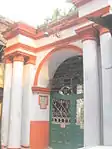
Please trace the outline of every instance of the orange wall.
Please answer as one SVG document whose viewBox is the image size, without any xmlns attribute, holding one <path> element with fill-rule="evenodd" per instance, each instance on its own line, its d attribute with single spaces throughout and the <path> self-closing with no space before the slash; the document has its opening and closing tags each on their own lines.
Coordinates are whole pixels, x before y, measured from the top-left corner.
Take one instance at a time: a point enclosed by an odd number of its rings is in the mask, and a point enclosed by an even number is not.
<svg viewBox="0 0 112 149">
<path fill-rule="evenodd" d="M 31 147 L 31 149 L 44 149 L 48 148 L 49 140 L 49 122 L 47 121 L 33 121 L 32 120 L 31 125 L 30 132 L 31 130 L 30 135 L 30 140 L 31 142 L 30 141 Z"/>
</svg>

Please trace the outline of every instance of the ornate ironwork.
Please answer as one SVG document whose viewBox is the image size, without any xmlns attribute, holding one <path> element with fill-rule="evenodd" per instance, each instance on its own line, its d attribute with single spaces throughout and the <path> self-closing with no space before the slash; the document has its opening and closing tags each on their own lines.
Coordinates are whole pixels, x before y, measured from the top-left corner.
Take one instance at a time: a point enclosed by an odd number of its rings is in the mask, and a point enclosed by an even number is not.
<svg viewBox="0 0 112 149">
<path fill-rule="evenodd" d="M 55 74 L 52 80 L 50 80 L 51 90 L 53 91 L 57 91 L 58 93 L 60 89 L 66 86 L 70 87 L 70 89 L 71 87 L 74 93 L 78 92 L 77 91 L 77 84 L 78 84 L 82 85 L 83 83 L 83 60 L 82 56 L 76 56 L 74 57 L 73 57 L 65 61 L 60 65 Z"/>
<path fill-rule="evenodd" d="M 59 91 L 59 93 L 62 95 L 70 95 L 72 92 L 72 88 L 69 87 L 69 86 L 66 86 L 62 87 Z"/>
<path fill-rule="evenodd" d="M 70 122 L 70 100 L 66 100 L 62 99 L 58 100 L 60 99 L 53 99 L 52 106 L 52 123 L 56 123 L 59 124 L 64 123 L 69 124 Z"/>
<path fill-rule="evenodd" d="M 70 100 L 58 99 L 53 99 L 52 106 L 52 123 L 57 124 L 61 124 L 65 123 L 63 124 L 68 125 L 71 123 L 71 119 L 72 117 L 73 118 L 72 116 L 71 118 L 71 110 L 70 107 L 71 109 L 70 103 L 71 105 Z M 82 99 L 77 99 L 76 102 L 76 116 L 74 113 L 74 118 L 75 120 L 73 121 L 77 124 L 75 125 L 79 125 L 82 130 L 84 127 L 84 100 Z"/>
</svg>

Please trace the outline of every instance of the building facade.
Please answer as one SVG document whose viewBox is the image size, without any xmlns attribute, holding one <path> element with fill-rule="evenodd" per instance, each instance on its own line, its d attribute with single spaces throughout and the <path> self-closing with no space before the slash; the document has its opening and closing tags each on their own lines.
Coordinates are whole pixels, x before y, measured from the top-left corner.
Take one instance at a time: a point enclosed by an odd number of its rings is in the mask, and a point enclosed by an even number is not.
<svg viewBox="0 0 112 149">
<path fill-rule="evenodd" d="M 26 24 L 20 23 L 15 23 L 10 30 L 4 33 L 4 37 L 8 41 L 5 50 L 5 64 L 4 87 L 2 121 L 2 131 L 1 136 L 2 148 L 15 149 L 25 148 L 38 149 L 48 149 L 46 148 L 60 149 L 64 148 L 68 149 L 84 147 L 103 146 L 112 146 L 112 128 L 111 130 L 112 122 L 112 90 L 112 52 L 111 48 L 112 44 L 112 38 L 109 30 L 88 20 L 87 17 L 92 16 L 99 16 L 106 15 L 111 13 L 111 7 L 112 3 L 111 0 L 73 0 L 74 4 L 78 7 L 78 16 L 72 16 L 68 18 L 50 25 L 47 31 L 50 35 L 46 38 L 44 31 L 36 32 L 36 29 Z M 56 36 L 57 29 L 60 35 L 61 36 Z"/>
</svg>

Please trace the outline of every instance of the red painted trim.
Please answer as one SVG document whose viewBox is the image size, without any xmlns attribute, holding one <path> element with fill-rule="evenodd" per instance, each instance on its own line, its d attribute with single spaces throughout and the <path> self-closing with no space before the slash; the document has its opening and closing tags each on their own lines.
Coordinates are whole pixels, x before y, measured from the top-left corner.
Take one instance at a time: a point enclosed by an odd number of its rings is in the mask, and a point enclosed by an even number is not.
<svg viewBox="0 0 112 149">
<path fill-rule="evenodd" d="M 20 62 L 24 62 L 24 56 L 20 55 L 15 55 L 13 59 L 14 62 L 19 61 Z"/>
<path fill-rule="evenodd" d="M 8 58 L 10 59 L 11 58 L 12 59 L 14 57 L 18 55 L 22 55 L 24 58 L 29 58 L 31 56 L 31 57 L 34 57 L 34 59 L 36 59 L 36 56 L 33 56 L 29 54 L 20 51 L 14 51 L 13 53 L 5 54 L 4 58 L 5 57 L 6 60 Z M 26 61 L 26 62 L 28 62 Z M 25 59 L 26 60 L 26 59 Z"/>
<path fill-rule="evenodd" d="M 100 36 L 106 33 L 110 32 L 108 29 L 100 26 L 98 29 L 99 29 L 100 35 Z"/>
<path fill-rule="evenodd" d="M 26 45 L 22 43 L 17 43 L 9 47 L 5 48 L 5 55 L 7 55 L 7 53 L 12 52 L 16 49 L 22 48 L 23 49 L 30 52 L 37 53 L 35 52 L 40 52 L 40 51 L 49 49 L 54 47 L 54 46 L 58 47 L 59 46 L 63 46 L 61 45 L 67 44 L 71 42 L 74 42 L 80 39 L 81 38 L 77 35 L 69 37 L 68 38 L 57 41 L 49 44 L 47 44 L 43 46 L 36 48 Z M 11 54 L 12 56 L 12 53 Z"/>
<path fill-rule="evenodd" d="M 27 57 L 27 60 L 25 64 L 31 64 L 35 65 L 36 60 L 36 56 L 34 56 L 30 54 L 26 53 L 23 51 L 24 52 L 17 50 L 19 51 L 14 51 L 17 49 L 22 48 L 22 49 L 27 51 L 30 52 L 34 52 L 35 50 L 35 48 L 31 47 L 21 43 L 16 43 L 18 44 L 15 44 L 7 48 L 5 48 L 4 52 L 5 50 L 5 55 L 6 63 L 9 63 L 10 61 L 10 57 L 14 57 L 16 55 L 24 55 L 22 56 Z"/>
<path fill-rule="evenodd" d="M 87 37 L 83 37 L 85 38 L 81 41 L 83 42 L 87 40 L 94 40 L 95 42 L 96 38 L 94 37 L 92 37 L 88 36 L 89 37 L 85 36 Z"/>
<path fill-rule="evenodd" d="M 85 34 L 86 31 L 90 30 L 94 30 L 94 23 L 91 24 L 83 27 L 82 27 L 76 30 L 75 30 L 78 35 L 82 35 Z M 98 26 L 98 25 L 97 24 L 97 26 Z"/>
<path fill-rule="evenodd" d="M 103 8 L 92 13 L 83 17 L 78 18 L 78 16 L 76 19 L 76 16 L 71 16 L 73 17 L 63 19 L 56 23 L 49 24 L 50 31 L 51 30 L 56 30 L 56 28 L 60 28 L 60 30 L 64 30 L 74 26 L 77 25 L 82 24 L 86 22 L 87 22 L 89 21 L 85 18 L 92 15 L 93 16 L 98 16 L 103 15 L 109 12 L 110 6 L 106 6 L 108 7 Z M 18 34 L 22 34 L 23 35 L 31 38 L 36 39 L 44 38 L 44 33 L 42 32 L 38 32 L 40 33 L 36 34 L 36 29 L 28 25 L 21 23 L 17 23 L 12 26 L 12 30 L 8 32 L 6 32 L 4 33 L 4 37 L 8 40 L 18 35 Z M 52 33 L 53 32 L 49 33 L 52 34 Z"/>
<path fill-rule="evenodd" d="M 5 53 L 7 53 L 19 48 L 23 48 L 25 50 L 30 52 L 34 52 L 35 54 L 36 48 L 29 46 L 21 43 L 17 43 L 10 46 L 11 47 L 6 47 L 5 49 Z"/>
<path fill-rule="evenodd" d="M 35 65 L 36 61 L 36 56 L 29 56 L 27 62 L 26 60 L 25 64 L 30 64 Z"/>
<path fill-rule="evenodd" d="M 87 25 L 89 26 L 83 27 L 81 28 L 76 30 L 76 32 L 80 37 L 82 40 L 82 41 L 89 40 L 96 40 L 96 31 L 93 27 L 93 23 L 92 25 Z"/>
<path fill-rule="evenodd" d="M 78 47 L 71 45 L 67 45 L 65 46 L 61 46 L 52 50 L 52 51 L 48 53 L 40 63 L 37 69 L 35 77 L 33 86 L 38 86 L 38 78 L 43 65 L 44 65 L 45 61 L 47 61 L 51 55 L 57 51 L 62 50 L 69 50 L 67 49 L 75 51 L 76 53 L 76 51 L 80 53 L 82 53 L 82 49 Z"/>
<path fill-rule="evenodd" d="M 11 28 L 12 29 L 3 33 L 3 34 L 6 39 L 9 39 L 15 37 L 15 35 L 18 35 L 19 33 L 24 34 L 25 31 L 28 35 L 28 36 L 32 37 L 32 34 L 35 34 L 36 31 L 35 28 L 31 27 L 31 26 L 21 22 L 16 22 L 18 23 L 13 24 Z"/>
<path fill-rule="evenodd" d="M 73 3 L 78 7 L 80 7 L 85 4 L 93 0 L 73 0 Z"/>
<path fill-rule="evenodd" d="M 48 148 L 49 140 L 49 122 L 47 121 L 31 121 L 30 128 L 30 141 L 31 149 L 46 149 Z"/>
<path fill-rule="evenodd" d="M 5 64 L 11 64 L 12 62 L 13 61 L 9 58 L 5 58 L 5 60 L 4 58 Z"/>
<path fill-rule="evenodd" d="M 103 8 L 101 8 L 101 9 L 89 14 L 90 15 L 85 16 L 86 18 L 91 16 L 95 16 L 93 17 L 98 16 L 104 15 L 108 13 L 109 13 L 111 7 L 110 6 L 109 4 L 108 6 L 107 6 Z"/>
<path fill-rule="evenodd" d="M 33 85 L 32 90 L 33 92 L 46 93 L 50 93 L 50 89 L 49 88 L 45 88 L 34 86 Z"/>
</svg>

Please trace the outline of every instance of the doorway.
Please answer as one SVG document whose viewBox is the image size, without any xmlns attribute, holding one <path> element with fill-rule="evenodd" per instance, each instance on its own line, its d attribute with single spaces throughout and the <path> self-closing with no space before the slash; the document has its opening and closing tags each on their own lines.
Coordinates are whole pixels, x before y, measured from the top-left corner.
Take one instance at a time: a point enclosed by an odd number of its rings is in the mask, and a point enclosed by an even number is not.
<svg viewBox="0 0 112 149">
<path fill-rule="evenodd" d="M 83 127 L 84 121 L 84 111 L 83 92 L 83 57 L 81 56 L 74 56 L 64 61 L 58 68 L 50 84 L 51 84 L 50 104 L 50 137 L 49 146 L 54 149 L 76 149 L 82 147 L 83 147 L 83 135 L 84 131 Z"/>
</svg>

